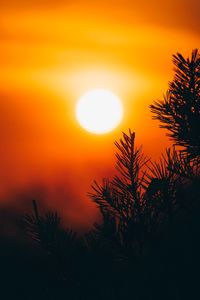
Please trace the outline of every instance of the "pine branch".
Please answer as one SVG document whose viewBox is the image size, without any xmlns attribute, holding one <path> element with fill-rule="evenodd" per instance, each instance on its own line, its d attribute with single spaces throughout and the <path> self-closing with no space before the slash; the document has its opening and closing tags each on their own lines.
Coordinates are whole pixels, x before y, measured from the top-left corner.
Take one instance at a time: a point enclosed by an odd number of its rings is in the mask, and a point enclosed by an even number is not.
<svg viewBox="0 0 200 300">
<path fill-rule="evenodd" d="M 191 159 L 200 156 L 200 130 L 199 132 L 200 124 L 200 56 L 197 49 L 192 52 L 191 58 L 185 59 L 179 52 L 177 55 L 173 55 L 173 62 L 175 66 L 174 70 L 175 74 L 173 81 L 169 83 L 169 89 L 162 101 L 155 101 L 154 104 L 150 105 L 151 112 L 153 113 L 153 119 L 156 119 L 160 121 L 160 127 L 167 129 L 168 133 L 167 134 L 175 144 L 182 147 L 183 151 L 187 152 Z"/>
</svg>

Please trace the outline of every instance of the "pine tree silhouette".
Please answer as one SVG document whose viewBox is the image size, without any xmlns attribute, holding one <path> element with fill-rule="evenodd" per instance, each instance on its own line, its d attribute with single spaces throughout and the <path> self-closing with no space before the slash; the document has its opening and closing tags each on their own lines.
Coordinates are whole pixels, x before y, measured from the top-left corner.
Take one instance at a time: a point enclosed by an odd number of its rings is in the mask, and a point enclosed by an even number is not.
<svg viewBox="0 0 200 300">
<path fill-rule="evenodd" d="M 176 145 L 183 147 L 184 151 L 192 158 L 200 156 L 200 80 L 200 56 L 197 49 L 192 51 L 191 58 L 185 59 L 179 52 L 177 55 L 173 55 L 173 59 L 175 75 L 173 81 L 169 83 L 169 89 L 162 101 L 155 101 L 154 104 L 150 105 L 151 112 L 153 113 L 153 119 L 158 119 L 161 123 L 160 127 L 168 130 L 167 136 L 168 135 Z"/>
<path fill-rule="evenodd" d="M 129 130 L 129 135 L 123 133 L 123 137 L 119 142 L 115 142 L 118 151 L 116 154 L 117 161 L 116 168 L 119 174 L 114 177 L 113 180 L 105 179 L 104 178 L 102 186 L 95 182 L 92 186 L 93 192 L 88 194 L 91 198 L 99 207 L 104 220 L 104 231 L 109 233 L 112 229 L 112 237 L 125 248 L 140 251 L 144 241 L 146 232 L 145 223 L 145 200 L 144 196 L 145 174 L 142 170 L 148 160 L 143 154 L 141 148 L 135 148 L 135 133 Z"/>
<path fill-rule="evenodd" d="M 33 214 L 27 214 L 22 218 L 21 223 L 24 230 L 28 238 L 35 244 L 41 247 L 52 260 L 52 264 L 56 263 L 60 279 L 67 278 L 71 283 L 74 276 L 74 266 L 73 266 L 78 247 L 77 245 L 79 241 L 75 232 L 70 229 L 63 229 L 61 225 L 61 219 L 57 212 L 48 211 L 44 216 L 40 215 L 37 204 L 35 200 L 33 200 Z"/>
<path fill-rule="evenodd" d="M 109 242 L 109 246 L 118 249 L 118 255 L 129 252 L 129 253 L 141 254 L 144 247 L 157 233 L 161 233 L 164 225 L 172 224 L 176 214 L 181 208 L 186 207 L 182 195 L 185 193 L 184 186 L 188 180 L 199 179 L 199 170 L 194 160 L 191 163 L 190 159 L 181 152 L 174 149 L 167 149 L 165 155 L 162 156 L 159 162 L 152 162 L 144 156 L 140 148 L 135 148 L 135 134 L 129 130 L 129 135 L 123 133 L 123 137 L 119 142 L 115 142 L 117 149 L 116 157 L 117 159 L 116 168 L 119 174 L 115 176 L 112 180 L 104 179 L 102 186 L 95 181 L 92 186 L 93 192 L 88 194 L 91 198 L 99 207 L 103 218 L 103 223 L 99 225 L 95 225 L 95 229 L 97 233 L 97 238 L 100 242 L 105 241 Z"/>
<path fill-rule="evenodd" d="M 161 156 L 159 162 L 152 162 L 150 161 L 147 167 L 148 168 L 145 179 L 146 183 L 146 204 L 149 217 L 148 218 L 154 228 L 151 228 L 151 231 L 155 231 L 159 224 L 173 221 L 174 215 L 180 206 L 177 195 L 179 189 L 181 189 L 184 182 L 184 179 L 180 171 L 184 167 L 181 153 L 176 151 L 175 148 L 171 149 L 166 149 L 166 153 Z"/>
<path fill-rule="evenodd" d="M 35 200 L 33 200 L 33 214 L 29 214 L 25 215 L 22 219 L 22 224 L 25 230 L 27 235 L 31 238 L 31 240 L 40 245 L 45 249 L 50 252 L 60 253 L 58 252 L 65 250 L 69 251 L 73 244 L 76 238 L 76 234 L 72 230 L 68 229 L 66 230 L 62 229 L 61 224 L 61 219 L 57 212 L 52 212 L 50 211 L 45 214 L 45 216 L 41 216 L 39 213 L 37 204 Z"/>
</svg>

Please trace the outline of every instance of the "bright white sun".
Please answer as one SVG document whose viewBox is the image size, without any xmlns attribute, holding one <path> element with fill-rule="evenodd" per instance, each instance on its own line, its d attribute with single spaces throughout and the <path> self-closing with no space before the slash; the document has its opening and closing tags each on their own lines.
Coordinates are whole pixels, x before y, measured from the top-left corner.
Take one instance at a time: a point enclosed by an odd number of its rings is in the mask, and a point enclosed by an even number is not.
<svg viewBox="0 0 200 300">
<path fill-rule="evenodd" d="M 76 108 L 76 115 L 77 119 L 82 127 L 86 130 L 92 133 L 99 134 L 103 134 L 111 131 L 118 126 L 122 119 L 123 115 L 123 110 L 122 103 L 118 97 L 111 92 L 107 90 L 101 89 L 96 89 L 88 92 L 81 97 L 78 102 Z"/>
</svg>

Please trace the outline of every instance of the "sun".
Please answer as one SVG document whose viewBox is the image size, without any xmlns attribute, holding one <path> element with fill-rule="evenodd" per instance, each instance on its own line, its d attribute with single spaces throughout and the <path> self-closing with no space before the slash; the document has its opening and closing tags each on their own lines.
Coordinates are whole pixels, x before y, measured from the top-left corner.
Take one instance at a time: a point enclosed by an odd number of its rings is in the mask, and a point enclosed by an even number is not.
<svg viewBox="0 0 200 300">
<path fill-rule="evenodd" d="M 119 125 L 122 120 L 123 116 L 123 108 L 121 100 L 115 95 L 110 91 L 102 89 L 96 89 L 88 92 L 81 97 L 78 101 L 76 107 L 76 117 L 79 123 L 83 128 L 89 132 L 96 134 L 104 134 L 109 132 L 115 129 Z"/>
</svg>

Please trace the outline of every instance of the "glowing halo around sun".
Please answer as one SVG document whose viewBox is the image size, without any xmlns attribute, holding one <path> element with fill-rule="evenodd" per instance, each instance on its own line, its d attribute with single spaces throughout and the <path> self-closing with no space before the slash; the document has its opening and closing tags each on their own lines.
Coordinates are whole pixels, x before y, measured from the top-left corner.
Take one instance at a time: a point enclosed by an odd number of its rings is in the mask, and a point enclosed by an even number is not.
<svg viewBox="0 0 200 300">
<path fill-rule="evenodd" d="M 88 92 L 81 97 L 78 101 L 76 107 L 76 117 L 81 126 L 86 130 L 91 133 L 98 134 L 104 134 L 109 132 L 115 129 L 119 125 L 122 120 L 123 116 L 123 108 L 121 100 L 115 95 L 111 92 L 107 90 L 101 89 L 96 89 Z"/>
</svg>

